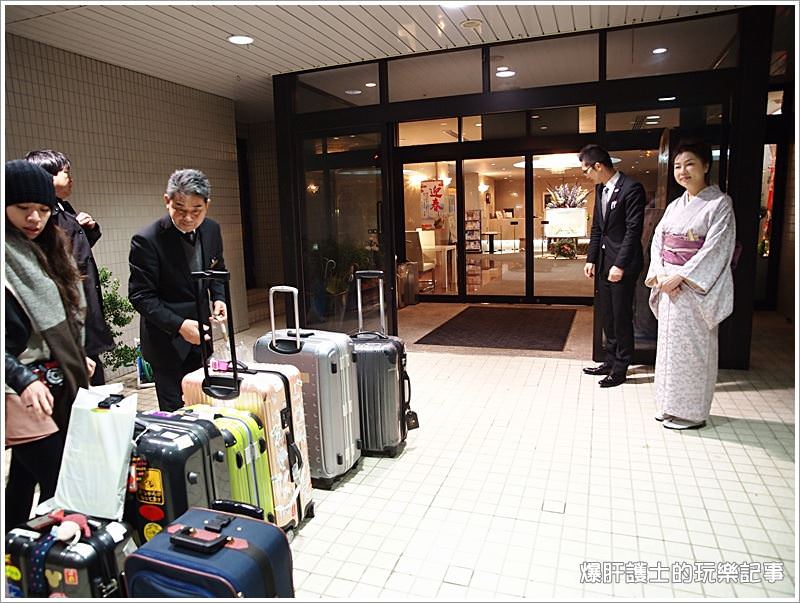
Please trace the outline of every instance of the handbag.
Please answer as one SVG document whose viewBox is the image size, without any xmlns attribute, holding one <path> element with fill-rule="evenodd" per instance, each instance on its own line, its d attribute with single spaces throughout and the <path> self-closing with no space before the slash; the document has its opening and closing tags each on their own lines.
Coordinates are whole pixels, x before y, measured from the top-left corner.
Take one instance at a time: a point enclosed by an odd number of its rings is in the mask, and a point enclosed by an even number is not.
<svg viewBox="0 0 800 603">
<path fill-rule="evenodd" d="M 54 500 L 56 506 L 94 517 L 112 520 L 122 520 L 137 404 L 137 393 L 124 398 L 121 394 L 108 394 L 102 391 L 91 391 L 80 388 L 72 408 Z"/>
</svg>

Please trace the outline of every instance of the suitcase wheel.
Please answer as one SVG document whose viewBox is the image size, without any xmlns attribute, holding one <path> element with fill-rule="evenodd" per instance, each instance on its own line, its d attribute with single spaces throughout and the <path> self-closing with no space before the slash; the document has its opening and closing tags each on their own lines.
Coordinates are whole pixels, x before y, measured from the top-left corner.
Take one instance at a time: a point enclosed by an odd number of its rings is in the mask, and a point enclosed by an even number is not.
<svg viewBox="0 0 800 603">
<path fill-rule="evenodd" d="M 305 517 L 309 519 L 313 518 L 315 517 L 314 504 L 312 501 L 306 508 L 305 513 Z"/>
<path fill-rule="evenodd" d="M 312 486 L 315 488 L 325 490 L 332 490 L 334 482 L 334 478 L 312 478 Z"/>
</svg>

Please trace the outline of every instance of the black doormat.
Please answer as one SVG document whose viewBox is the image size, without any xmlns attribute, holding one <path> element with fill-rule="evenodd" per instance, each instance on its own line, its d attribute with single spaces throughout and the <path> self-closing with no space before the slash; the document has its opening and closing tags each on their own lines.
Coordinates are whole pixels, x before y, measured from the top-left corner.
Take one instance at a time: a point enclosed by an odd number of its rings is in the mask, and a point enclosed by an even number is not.
<svg viewBox="0 0 800 603">
<path fill-rule="evenodd" d="M 453 346 L 499 348 L 554 351 L 563 351 L 576 311 L 569 309 L 556 309 L 521 307 L 469 307 L 415 342 L 419 344 Z"/>
</svg>

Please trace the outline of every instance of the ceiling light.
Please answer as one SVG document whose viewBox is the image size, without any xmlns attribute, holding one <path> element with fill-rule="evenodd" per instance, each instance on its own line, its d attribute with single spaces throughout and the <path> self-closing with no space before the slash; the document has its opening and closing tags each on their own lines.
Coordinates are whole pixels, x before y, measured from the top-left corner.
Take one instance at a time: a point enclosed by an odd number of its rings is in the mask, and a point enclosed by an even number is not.
<svg viewBox="0 0 800 603">
<path fill-rule="evenodd" d="M 533 119 L 539 119 L 541 115 L 535 114 L 530 117 Z"/>
<path fill-rule="evenodd" d="M 475 127 L 482 127 L 482 123 L 480 122 L 479 122 L 475 124 Z"/>
<path fill-rule="evenodd" d="M 540 126 L 540 130 L 544 130 L 548 129 L 548 126 L 544 125 L 542 126 Z"/>
<path fill-rule="evenodd" d="M 484 193 L 489 190 L 489 185 L 487 184 L 482 184 L 484 183 L 480 184 L 479 183 L 478 188 L 479 192 Z"/>
<path fill-rule="evenodd" d="M 645 125 L 658 125 L 658 122 L 656 121 L 647 121 L 646 120 Z"/>
<path fill-rule="evenodd" d="M 343 91 L 348 95 L 358 95 L 362 93 L 363 92 L 359 89 L 350 89 Z"/>
<path fill-rule="evenodd" d="M 471 29 L 475 30 L 480 28 L 482 24 L 482 21 L 478 19 L 467 19 L 459 23 L 459 26 L 464 29 Z"/>
<path fill-rule="evenodd" d="M 447 122 L 440 122 L 441 127 L 442 126 L 446 126 L 447 124 Z"/>
<path fill-rule="evenodd" d="M 652 50 L 652 54 L 662 54 L 667 52 L 667 48 L 661 47 L 659 47 Z"/>
<path fill-rule="evenodd" d="M 507 70 L 509 71 L 498 71 L 496 74 L 497 77 L 506 78 L 512 77 L 516 75 L 516 71 Z"/>
<path fill-rule="evenodd" d="M 645 117 L 648 120 L 656 120 L 660 119 L 660 116 L 658 115 L 650 115 Z"/>
<path fill-rule="evenodd" d="M 582 166 L 581 162 L 577 159 L 577 154 L 569 153 L 560 153 L 556 154 L 532 156 L 532 168 L 555 169 L 563 170 L 570 168 L 578 168 Z M 513 164 L 513 167 L 520 168 L 525 168 L 525 161 L 520 161 Z M 621 159 L 617 157 L 611 157 L 612 164 L 620 163 Z"/>
<path fill-rule="evenodd" d="M 378 85 L 374 82 L 367 82 L 366 84 L 365 82 L 365 87 L 372 88 L 372 87 L 376 87 Z"/>
<path fill-rule="evenodd" d="M 505 66 L 498 66 L 496 69 L 496 71 L 500 72 L 509 70 L 509 67 Z"/>
<path fill-rule="evenodd" d="M 673 101 L 677 99 L 676 98 L 675 96 L 666 96 L 664 97 L 660 97 L 659 96 L 658 101 L 663 102 Z"/>
<path fill-rule="evenodd" d="M 254 42 L 252 37 L 244 35 L 231 35 L 226 39 L 231 43 L 237 45 L 248 45 Z"/>
</svg>

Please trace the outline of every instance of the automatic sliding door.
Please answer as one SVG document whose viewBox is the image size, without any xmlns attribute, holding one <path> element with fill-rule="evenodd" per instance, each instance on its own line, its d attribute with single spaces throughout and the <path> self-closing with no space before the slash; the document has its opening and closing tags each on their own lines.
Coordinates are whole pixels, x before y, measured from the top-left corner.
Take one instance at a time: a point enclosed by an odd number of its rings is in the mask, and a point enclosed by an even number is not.
<svg viewBox="0 0 800 603">
<path fill-rule="evenodd" d="M 465 208 L 465 238 L 467 287 L 467 295 L 524 296 L 526 291 L 526 243 L 525 181 L 524 158 L 520 156 L 467 160 L 463 161 L 463 169 Z"/>
</svg>

